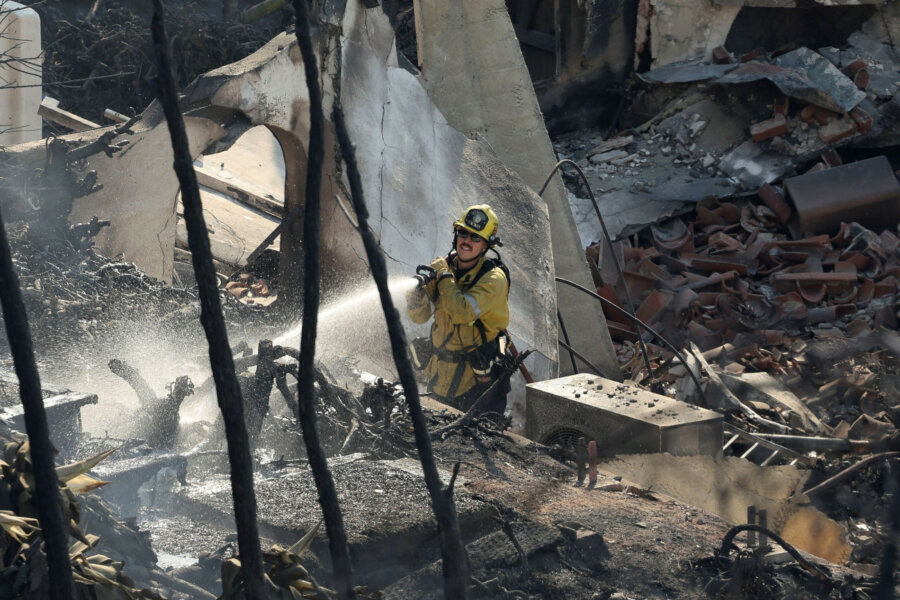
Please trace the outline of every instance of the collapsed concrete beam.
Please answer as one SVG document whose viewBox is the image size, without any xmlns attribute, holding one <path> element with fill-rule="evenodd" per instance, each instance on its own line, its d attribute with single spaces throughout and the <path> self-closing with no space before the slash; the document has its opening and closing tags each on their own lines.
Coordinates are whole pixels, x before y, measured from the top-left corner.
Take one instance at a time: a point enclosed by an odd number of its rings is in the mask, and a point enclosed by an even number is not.
<svg viewBox="0 0 900 600">
<path fill-rule="evenodd" d="M 414 0 L 419 59 L 421 63 L 423 85 L 450 125 L 471 136 L 482 136 L 511 170 L 517 173 L 532 190 L 539 190 L 556 161 L 517 39 L 504 0 L 469 0 L 451 3 L 428 0 Z M 576 290 L 557 288 L 557 303 L 571 337 L 571 345 L 601 369 L 607 378 L 622 380 L 600 304 Z M 556 174 L 543 196 L 549 210 L 555 275 L 592 287 L 589 269 L 561 177 Z M 516 212 L 499 213 L 503 225 L 516 218 Z M 567 373 L 569 362 L 563 361 L 560 368 Z"/>
</svg>

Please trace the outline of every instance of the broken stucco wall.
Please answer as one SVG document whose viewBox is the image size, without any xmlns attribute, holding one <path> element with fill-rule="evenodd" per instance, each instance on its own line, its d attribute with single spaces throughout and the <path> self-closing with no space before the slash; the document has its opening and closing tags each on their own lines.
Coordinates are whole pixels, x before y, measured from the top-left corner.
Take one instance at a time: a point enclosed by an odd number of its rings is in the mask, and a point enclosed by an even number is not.
<svg viewBox="0 0 900 600">
<path fill-rule="evenodd" d="M 630 71 L 635 42 L 635 23 L 638 0 L 507 0 L 506 5 L 544 117 L 550 131 L 567 131 L 591 125 L 599 121 L 610 120 L 620 104 L 620 92 Z"/>
<path fill-rule="evenodd" d="M 398 66 L 392 27 L 380 8 L 366 9 L 358 2 L 349 2 L 340 22 L 343 35 L 340 39 L 328 25 L 319 30 L 320 54 L 342 61 L 324 65 L 325 114 L 329 117 L 335 91 L 331 78 L 341 76 L 342 102 L 360 169 L 372 227 L 382 244 L 391 276 L 406 279 L 416 267 L 450 251 L 452 222 L 467 205 L 484 201 L 496 207 L 499 213 L 518 216 L 500 226 L 506 246 L 501 251 L 512 272 L 510 331 L 521 346 L 537 349 L 528 362 L 538 379 L 553 376 L 557 362 L 555 304 L 549 224 L 546 206 L 504 163 L 485 142 L 467 137 L 447 122 L 416 77 Z M 302 206 L 305 184 L 305 146 L 308 134 L 308 102 L 302 64 L 293 34 L 279 36 L 249 58 L 201 76 L 188 91 L 189 100 L 198 104 L 242 111 L 254 125 L 267 125 L 281 142 L 285 155 L 286 172 L 285 207 Z M 328 126 L 322 200 L 321 247 L 330 267 L 323 268 L 323 296 L 371 280 L 359 236 L 334 199 L 337 193 L 349 207 L 345 184 L 334 160 L 336 148 Z M 386 334 L 355 341 L 353 353 L 374 356 L 389 362 Z M 346 336 L 348 330 L 361 337 L 360 324 L 338 320 L 335 335 Z M 299 243 L 300 231 L 290 231 L 282 237 L 282 248 Z M 346 306 L 335 313 L 355 314 Z M 403 297 L 395 297 L 395 303 L 403 309 Z M 374 306 L 368 305 L 367 313 L 378 315 Z M 393 371 L 393 364 L 381 364 L 380 368 Z M 340 43 L 340 52 L 331 44 Z"/>
<path fill-rule="evenodd" d="M 452 126 L 470 136 L 482 136 L 509 167 L 519 175 L 532 190 L 539 190 L 556 161 L 524 61 L 505 5 L 502 0 L 472 0 L 450 3 L 431 0 L 415 0 L 418 54 L 422 69 L 422 81 L 431 98 Z M 581 292 L 561 285 L 557 288 L 557 302 L 571 336 L 571 344 L 602 370 L 604 375 L 615 380 L 621 377 L 600 304 Z M 561 177 L 556 174 L 544 194 L 550 216 L 555 274 L 591 288 L 591 278 Z M 518 218 L 517 211 L 498 211 L 502 238 L 505 225 Z M 485 199 L 472 196 L 469 203 L 481 202 Z"/>
<path fill-rule="evenodd" d="M 169 131 L 160 109 L 153 103 L 133 129 L 135 133 L 126 149 L 109 157 L 102 153 L 90 157 L 84 166 L 84 172 L 95 170 L 99 176 L 98 183 L 104 187 L 93 194 L 76 200 L 70 218 L 71 223 L 87 222 L 94 216 L 111 221 L 110 227 L 104 229 L 93 239 L 99 251 L 110 258 L 122 254 L 124 259 L 135 264 L 149 275 L 167 283 L 172 283 L 174 247 L 176 236 L 176 207 L 179 184 L 172 166 L 174 159 Z M 226 133 L 221 127 L 208 119 L 187 116 L 184 121 L 193 158 Z"/>
</svg>

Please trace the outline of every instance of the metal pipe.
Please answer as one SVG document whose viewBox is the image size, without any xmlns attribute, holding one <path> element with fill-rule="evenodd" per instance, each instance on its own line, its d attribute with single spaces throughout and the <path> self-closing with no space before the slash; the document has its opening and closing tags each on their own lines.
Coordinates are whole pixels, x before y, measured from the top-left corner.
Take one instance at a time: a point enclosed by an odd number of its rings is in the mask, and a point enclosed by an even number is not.
<svg viewBox="0 0 900 600">
<path fill-rule="evenodd" d="M 697 390 L 706 405 L 707 404 L 702 385 L 697 376 L 690 367 L 684 355 L 670 342 L 655 330 L 632 314 L 610 301 L 580 285 L 560 277 L 556 277 L 556 281 L 569 285 L 614 308 L 630 319 L 637 325 L 643 328 L 650 333 L 671 351 L 672 351 L 685 367 L 696 386 Z"/>
<path fill-rule="evenodd" d="M 836 438 L 809 436 L 802 436 L 782 434 L 771 434 L 757 433 L 756 436 L 766 439 L 784 446 L 797 449 L 818 451 L 823 452 L 836 452 L 865 451 L 870 448 L 870 443 L 866 440 L 849 440 L 840 438 Z"/>
<path fill-rule="evenodd" d="M 552 177 L 562 165 L 569 164 L 575 169 L 581 178 L 589 194 L 594 209 L 599 221 L 617 271 L 618 276 L 621 281 L 627 303 L 632 314 L 636 314 L 636 310 L 621 266 L 615 253 L 609 233 L 595 197 L 583 172 L 575 162 L 569 159 L 561 159 L 554 167 L 545 180 L 538 193 L 539 197 L 543 194 Z M 649 374 L 651 382 L 655 379 L 646 347 L 641 337 L 639 329 L 635 326 L 635 331 L 638 337 L 638 344 L 641 350 L 643 358 Z"/>
</svg>

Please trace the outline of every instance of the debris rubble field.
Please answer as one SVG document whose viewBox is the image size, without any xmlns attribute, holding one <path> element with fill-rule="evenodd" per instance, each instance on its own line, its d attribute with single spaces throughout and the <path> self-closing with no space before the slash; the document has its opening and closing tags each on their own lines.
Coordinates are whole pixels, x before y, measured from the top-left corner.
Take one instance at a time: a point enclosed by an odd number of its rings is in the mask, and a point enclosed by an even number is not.
<svg viewBox="0 0 900 600">
<path fill-rule="evenodd" d="M 0 599 L 479 599 L 538 600 L 788 599 L 885 600 L 900 594 L 900 1 L 739 0 L 715 4 L 651 0 L 200 0 L 136 3 L 119 0 L 0 0 L 0 349 Z M 497 213 L 510 320 L 483 395 L 464 411 L 443 401 L 422 369 L 438 342 L 407 313 L 407 299 L 428 282 L 428 264 L 458 242 L 452 223 L 475 203 Z M 484 411 L 488 397 L 509 384 L 505 411 Z"/>
</svg>

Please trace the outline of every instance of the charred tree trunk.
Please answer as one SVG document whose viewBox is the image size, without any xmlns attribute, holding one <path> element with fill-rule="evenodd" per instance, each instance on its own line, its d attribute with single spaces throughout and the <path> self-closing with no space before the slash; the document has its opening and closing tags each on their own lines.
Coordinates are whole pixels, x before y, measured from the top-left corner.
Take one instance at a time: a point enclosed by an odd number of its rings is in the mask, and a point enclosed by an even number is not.
<svg viewBox="0 0 900 600">
<path fill-rule="evenodd" d="M 256 505 L 250 447 L 244 420 L 242 401 L 224 321 L 206 225 L 183 118 L 178 105 L 178 98 L 163 18 L 162 0 L 153 0 L 154 12 L 151 26 L 159 67 L 160 94 L 170 133 L 175 158 L 174 166 L 181 188 L 188 236 L 201 304 L 201 322 L 208 338 L 210 361 L 216 386 L 217 397 L 224 421 L 231 473 L 232 492 L 241 564 L 247 599 L 260 600 L 266 597 L 266 586 L 256 520 Z"/>
</svg>

